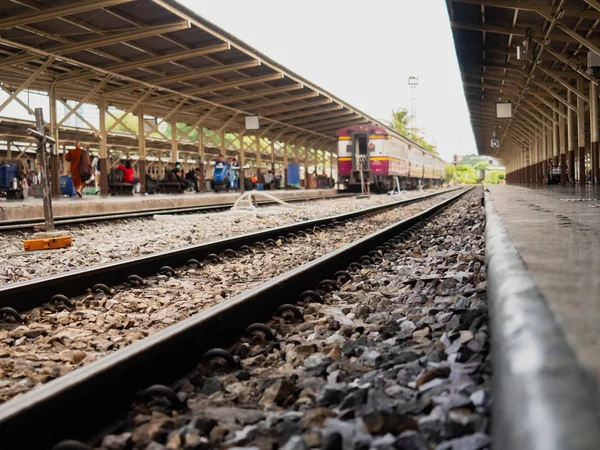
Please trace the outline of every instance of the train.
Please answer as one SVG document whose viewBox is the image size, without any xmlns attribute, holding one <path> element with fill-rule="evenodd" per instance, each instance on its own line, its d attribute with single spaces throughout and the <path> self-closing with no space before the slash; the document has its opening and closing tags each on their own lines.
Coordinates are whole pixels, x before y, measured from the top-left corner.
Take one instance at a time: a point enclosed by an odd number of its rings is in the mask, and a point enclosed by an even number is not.
<svg viewBox="0 0 600 450">
<path fill-rule="evenodd" d="M 372 125 L 356 125 L 343 128 L 337 131 L 338 145 L 338 183 L 342 190 L 361 190 L 361 186 L 367 186 L 376 192 L 386 192 L 395 188 L 406 189 L 413 189 L 421 187 L 441 186 L 444 180 L 446 164 L 443 159 L 427 151 L 411 140 L 391 129 Z"/>
</svg>

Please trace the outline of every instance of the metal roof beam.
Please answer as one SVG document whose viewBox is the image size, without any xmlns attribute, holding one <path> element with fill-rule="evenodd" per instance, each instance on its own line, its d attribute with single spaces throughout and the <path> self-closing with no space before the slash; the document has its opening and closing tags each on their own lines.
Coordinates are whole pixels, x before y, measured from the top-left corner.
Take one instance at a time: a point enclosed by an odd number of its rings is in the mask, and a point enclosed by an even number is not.
<svg viewBox="0 0 600 450">
<path fill-rule="evenodd" d="M 264 97 L 269 95 L 273 95 L 290 91 L 299 90 L 304 88 L 304 85 L 297 83 L 299 84 L 294 84 L 277 88 L 269 88 L 258 91 L 248 92 L 241 94 L 223 98 L 216 100 L 220 103 L 225 104 L 257 98 Z"/>
<path fill-rule="evenodd" d="M 484 24 L 462 22 L 452 21 L 451 23 L 452 27 L 466 29 L 476 31 L 508 35 L 516 35 L 525 37 L 527 33 L 526 29 L 506 27 L 494 25 L 488 23 Z M 550 33 L 548 39 L 555 41 L 571 43 L 578 43 L 577 40 L 570 36 L 566 36 L 561 33 Z M 543 39 L 544 37 L 543 33 L 532 30 L 531 33 L 531 37 L 537 39 Z"/>
<path fill-rule="evenodd" d="M 293 119 L 306 116 L 317 115 L 328 112 L 340 110 L 344 108 L 342 105 L 336 104 L 335 105 L 328 107 L 323 108 L 319 108 L 313 111 L 301 111 L 293 114 L 283 115 L 277 115 L 271 117 L 277 120 L 286 120 Z"/>
<path fill-rule="evenodd" d="M 319 128 L 329 125 L 333 124 L 342 123 L 359 119 L 363 118 L 363 117 L 353 112 L 349 112 L 355 117 L 340 117 L 327 120 L 316 121 L 316 125 L 313 125 Z"/>
<path fill-rule="evenodd" d="M 60 17 L 72 15 L 96 9 L 99 9 L 126 3 L 133 0 L 82 0 L 77 2 L 72 3 L 30 12 L 7 18 L 0 20 L 0 29 L 7 29 Z"/>
<path fill-rule="evenodd" d="M 358 117 L 360 118 L 354 119 L 347 119 L 331 123 L 330 125 L 315 128 L 314 130 L 318 132 L 325 132 L 333 130 L 337 130 L 349 126 L 356 125 L 364 123 L 370 123 L 371 121 L 367 119 Z M 340 125 L 335 125 L 337 123 Z"/>
<path fill-rule="evenodd" d="M 155 65 L 172 62 L 193 57 L 197 57 L 228 50 L 231 46 L 227 43 L 207 47 L 172 53 L 165 55 L 154 56 L 127 63 L 108 66 L 107 69 L 115 73 L 123 72 Z M 89 78 L 97 75 L 94 71 L 86 70 L 73 72 L 59 79 L 57 84 L 62 84 Z"/>
<path fill-rule="evenodd" d="M 323 116 L 325 117 L 318 117 L 314 116 L 305 118 L 304 119 L 296 120 L 289 122 L 294 125 L 301 126 L 312 126 L 308 124 L 318 123 L 319 124 L 324 123 L 324 119 L 332 119 L 350 115 L 357 115 L 353 111 L 345 110 L 340 111 L 331 113 L 324 113 Z"/>
<path fill-rule="evenodd" d="M 177 31 L 189 28 L 189 22 L 184 21 L 165 25 L 145 27 L 142 29 L 138 29 L 121 33 L 110 34 L 110 35 L 47 49 L 42 50 L 47 53 L 51 53 L 54 56 L 58 56 L 113 44 L 145 37 Z M 11 56 L 0 60 L 0 67 L 21 64 L 38 58 L 27 53 L 21 56 Z M 3 42 L 10 46 L 11 42 L 5 40 L 0 37 L 0 42 Z"/>
<path fill-rule="evenodd" d="M 178 82 L 186 81 L 192 79 L 211 76 L 219 74 L 231 72 L 258 66 L 260 62 L 256 60 L 228 65 L 222 65 L 211 67 L 201 70 L 191 71 L 181 75 L 168 76 L 151 80 L 143 81 L 155 85 L 163 85 Z M 126 86 L 114 89 L 107 92 L 109 94 L 120 92 L 124 92 L 139 89 L 140 85 L 134 85 L 132 86 Z"/>
<path fill-rule="evenodd" d="M 313 108 L 317 106 L 329 104 L 333 103 L 329 97 L 325 99 L 312 102 L 284 106 L 277 108 L 270 109 L 265 111 L 260 111 L 264 114 L 269 114 L 269 117 L 275 118 L 274 117 L 275 114 L 279 114 L 290 111 L 300 111 L 309 108 Z M 284 120 L 285 117 L 281 118 L 275 120 Z"/>
<path fill-rule="evenodd" d="M 600 11 L 600 2 L 599 2 L 596 0 L 582 0 L 592 7 L 597 10 Z"/>
<path fill-rule="evenodd" d="M 252 111 L 260 112 L 266 115 L 269 114 L 269 110 L 262 109 L 270 106 L 288 102 L 293 102 L 310 98 L 318 97 L 320 93 L 316 92 L 310 92 L 310 93 L 294 96 L 287 96 L 280 98 L 261 103 L 245 105 L 243 108 L 247 110 Z"/>
<path fill-rule="evenodd" d="M 514 9 L 535 12 L 542 14 L 550 15 L 554 13 L 553 7 L 548 5 L 528 1 L 512 0 L 451 0 L 454 2 L 469 4 L 474 4 L 480 6 L 488 6 L 501 8 Z M 567 16 L 595 20 L 600 20 L 600 13 L 596 11 L 584 10 L 580 8 L 564 8 L 564 14 Z M 598 4 L 598 2 L 594 0 L 583 0 L 593 6 L 592 3 Z"/>
<path fill-rule="evenodd" d="M 198 95 L 215 92 L 227 89 L 234 88 L 263 83 L 284 78 L 281 73 L 274 74 L 258 77 L 239 80 L 223 83 L 213 85 L 196 89 L 187 90 L 182 92 L 189 95 Z M 169 95 L 164 95 L 153 98 L 150 103 L 155 103 L 162 102 L 174 99 L 179 96 L 176 94 L 167 94 Z"/>
<path fill-rule="evenodd" d="M 577 96 L 588 103 L 590 103 L 590 98 L 576 89 L 553 72 L 544 68 L 540 64 L 537 68 L 555 80 L 564 87 L 572 92 Z"/>
</svg>

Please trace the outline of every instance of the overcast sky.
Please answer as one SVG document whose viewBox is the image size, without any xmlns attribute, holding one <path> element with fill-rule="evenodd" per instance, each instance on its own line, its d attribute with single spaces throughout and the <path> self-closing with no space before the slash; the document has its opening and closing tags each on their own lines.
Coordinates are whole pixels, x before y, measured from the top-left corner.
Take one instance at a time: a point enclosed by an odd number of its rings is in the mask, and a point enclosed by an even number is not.
<svg viewBox="0 0 600 450">
<path fill-rule="evenodd" d="M 429 140 L 437 146 L 441 156 L 448 160 L 455 154 L 477 153 L 464 97 L 448 18 L 444 0 L 298 0 L 178 0 L 183 4 L 273 59 L 355 107 L 379 120 L 389 120 L 392 109 L 410 106 L 409 76 L 420 77 L 417 92 L 417 121 Z"/>
</svg>

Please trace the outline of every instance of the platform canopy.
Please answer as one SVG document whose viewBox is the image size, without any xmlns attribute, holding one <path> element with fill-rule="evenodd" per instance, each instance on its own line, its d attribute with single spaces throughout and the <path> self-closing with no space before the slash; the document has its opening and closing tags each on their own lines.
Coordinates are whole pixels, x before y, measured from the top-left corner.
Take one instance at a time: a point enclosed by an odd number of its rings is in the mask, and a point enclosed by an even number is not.
<svg viewBox="0 0 600 450">
<path fill-rule="evenodd" d="M 530 146 L 532 141 L 553 133 L 553 127 L 566 124 L 569 116 L 580 122 L 579 146 L 583 145 L 582 132 L 589 143 L 589 115 L 585 109 L 591 101 L 589 91 L 595 92 L 598 81 L 596 65 L 600 67 L 600 2 L 595 0 L 446 0 L 452 26 L 458 59 L 476 141 L 480 153 L 500 157 L 506 164 Z M 512 103 L 512 117 L 498 118 L 496 113 L 497 103 Z M 577 133 L 577 126 L 574 122 L 570 128 L 572 140 Z M 588 65 L 588 55 L 590 51 L 597 55 L 592 63 Z M 575 119 L 578 98 L 580 103 L 579 118 Z M 560 139 L 554 136 L 554 146 L 558 146 Z M 494 136 L 499 140 L 492 147 Z"/>
<path fill-rule="evenodd" d="M 23 89 L 48 90 L 55 89 L 62 95 L 85 104 L 102 94 L 106 107 L 111 106 L 133 113 L 142 105 L 144 112 L 167 120 L 174 116 L 192 125 L 201 122 L 214 128 L 244 129 L 246 116 L 260 116 L 261 136 L 276 136 L 280 139 L 301 137 L 333 145 L 336 130 L 345 126 L 378 122 L 372 118 L 279 64 L 173 0 L 5 0 L 0 3 L 0 82 L 13 101 Z"/>
</svg>

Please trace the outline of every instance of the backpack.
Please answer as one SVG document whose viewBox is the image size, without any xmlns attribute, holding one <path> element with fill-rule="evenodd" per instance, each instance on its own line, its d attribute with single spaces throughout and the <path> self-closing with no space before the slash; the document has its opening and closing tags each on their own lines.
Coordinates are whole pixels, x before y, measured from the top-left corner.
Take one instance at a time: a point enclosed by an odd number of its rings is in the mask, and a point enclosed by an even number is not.
<svg viewBox="0 0 600 450">
<path fill-rule="evenodd" d="M 87 151 L 82 149 L 81 152 L 79 167 L 79 174 L 82 180 L 88 180 L 92 176 L 93 170 L 90 161 L 89 155 Z"/>
</svg>

